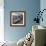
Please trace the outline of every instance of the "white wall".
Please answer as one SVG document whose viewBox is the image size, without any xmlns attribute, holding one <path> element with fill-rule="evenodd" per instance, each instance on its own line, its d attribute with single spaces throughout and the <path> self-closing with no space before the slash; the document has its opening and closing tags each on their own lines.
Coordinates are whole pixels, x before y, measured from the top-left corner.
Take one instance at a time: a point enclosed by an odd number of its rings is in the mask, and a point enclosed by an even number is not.
<svg viewBox="0 0 46 46">
<path fill-rule="evenodd" d="M 0 0 L 0 42 L 3 42 L 4 40 L 4 0 Z"/>
</svg>

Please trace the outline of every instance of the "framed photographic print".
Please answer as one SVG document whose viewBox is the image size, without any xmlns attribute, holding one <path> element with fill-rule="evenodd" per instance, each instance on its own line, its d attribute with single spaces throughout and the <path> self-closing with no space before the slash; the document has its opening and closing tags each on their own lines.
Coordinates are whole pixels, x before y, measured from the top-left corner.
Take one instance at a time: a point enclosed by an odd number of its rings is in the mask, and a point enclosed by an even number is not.
<svg viewBox="0 0 46 46">
<path fill-rule="evenodd" d="M 25 11 L 11 11 L 10 14 L 10 26 L 25 26 L 26 24 L 26 15 Z"/>
</svg>

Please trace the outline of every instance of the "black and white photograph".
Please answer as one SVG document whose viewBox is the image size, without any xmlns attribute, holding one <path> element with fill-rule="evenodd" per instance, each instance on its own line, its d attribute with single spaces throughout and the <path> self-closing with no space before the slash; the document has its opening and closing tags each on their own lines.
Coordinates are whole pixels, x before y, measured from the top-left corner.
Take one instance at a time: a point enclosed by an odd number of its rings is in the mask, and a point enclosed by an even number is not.
<svg viewBox="0 0 46 46">
<path fill-rule="evenodd" d="M 13 26 L 24 26 L 25 24 L 25 18 L 26 20 L 25 15 L 25 11 L 11 11 L 10 14 L 10 25 Z"/>
</svg>

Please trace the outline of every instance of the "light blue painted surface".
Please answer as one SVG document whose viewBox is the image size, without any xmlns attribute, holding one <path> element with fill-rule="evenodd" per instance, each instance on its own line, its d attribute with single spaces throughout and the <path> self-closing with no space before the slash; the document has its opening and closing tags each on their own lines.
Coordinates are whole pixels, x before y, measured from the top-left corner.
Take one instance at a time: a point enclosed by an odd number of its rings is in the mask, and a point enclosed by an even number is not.
<svg viewBox="0 0 46 46">
<path fill-rule="evenodd" d="M 5 34 L 4 32 L 5 38 L 5 40 L 10 41 L 17 41 L 21 38 L 25 36 L 28 32 L 32 30 L 32 26 L 34 17 L 38 16 L 36 14 L 36 12 L 40 10 L 37 9 L 40 9 L 40 0 L 4 0 L 4 30 Z M 24 27 L 10 27 L 10 11 L 12 11 L 13 10 L 15 11 L 20 10 L 25 10 L 26 12 L 26 26 Z"/>
<path fill-rule="evenodd" d="M 46 10 L 43 12 L 42 18 L 43 16 L 43 21 L 44 22 L 40 21 L 40 25 L 44 26 L 45 28 L 46 26 Z M 46 9 L 46 4 L 46 0 L 41 0 L 40 3 L 40 10 L 43 11 L 41 10 Z"/>
</svg>

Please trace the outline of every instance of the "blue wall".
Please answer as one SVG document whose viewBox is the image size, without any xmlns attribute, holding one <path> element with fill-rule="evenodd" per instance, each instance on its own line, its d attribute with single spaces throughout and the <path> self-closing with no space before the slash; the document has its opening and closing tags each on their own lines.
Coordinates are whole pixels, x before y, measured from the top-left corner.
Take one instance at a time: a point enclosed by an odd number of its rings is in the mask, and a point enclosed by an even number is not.
<svg viewBox="0 0 46 46">
<path fill-rule="evenodd" d="M 39 11 L 40 7 L 40 0 L 4 0 L 4 30 L 5 40 L 10 41 L 17 41 L 21 38 L 25 36 L 28 32 L 32 30 L 33 20 L 35 16 L 36 18 L 36 12 Z M 26 12 L 26 26 L 24 27 L 10 27 L 10 11 L 12 11 L 13 10 L 15 11 L 20 10 L 25 10 Z"/>
<path fill-rule="evenodd" d="M 43 12 L 42 18 L 43 16 L 43 21 L 44 22 L 40 21 L 40 25 L 45 26 L 46 28 L 46 10 Z M 46 9 L 46 4 L 46 0 L 41 0 L 40 3 L 40 10 L 43 11 L 41 10 Z"/>
<path fill-rule="evenodd" d="M 40 25 L 45 26 L 46 28 L 46 11 L 44 12 L 43 12 L 42 18 L 43 16 L 43 21 L 44 22 L 40 21 Z M 43 11 L 41 10 L 46 9 L 46 0 L 41 0 L 40 3 L 40 10 Z M 45 38 L 46 40 L 46 36 L 45 34 Z M 46 45 L 46 41 L 45 39 L 45 43 Z"/>
</svg>

